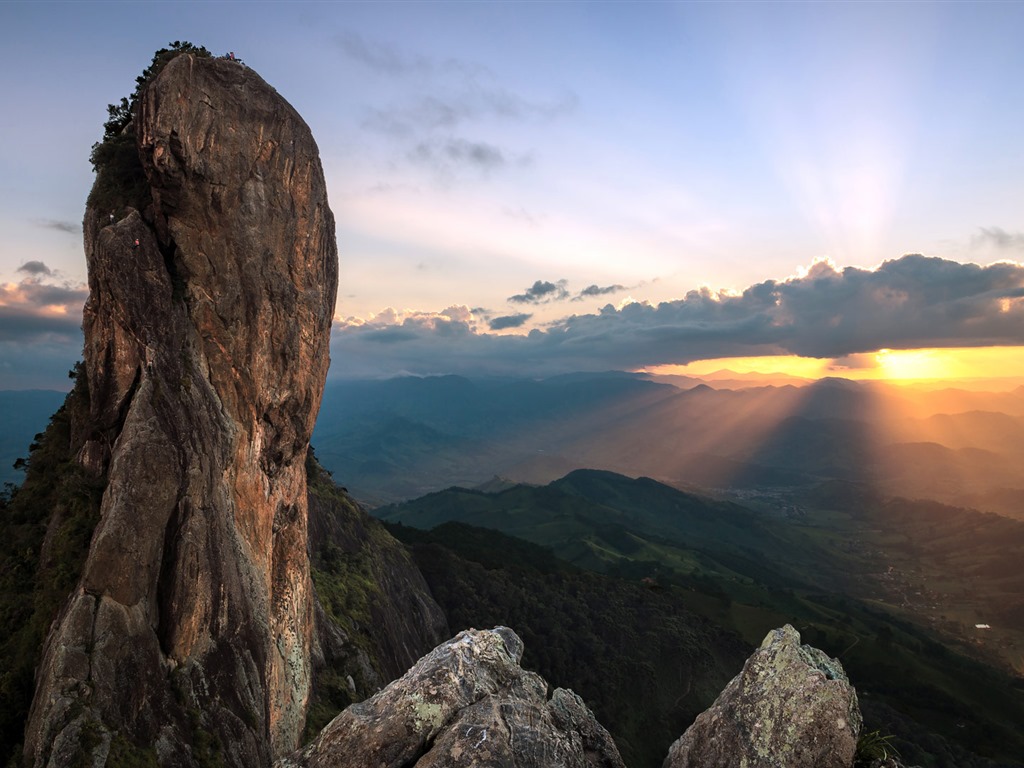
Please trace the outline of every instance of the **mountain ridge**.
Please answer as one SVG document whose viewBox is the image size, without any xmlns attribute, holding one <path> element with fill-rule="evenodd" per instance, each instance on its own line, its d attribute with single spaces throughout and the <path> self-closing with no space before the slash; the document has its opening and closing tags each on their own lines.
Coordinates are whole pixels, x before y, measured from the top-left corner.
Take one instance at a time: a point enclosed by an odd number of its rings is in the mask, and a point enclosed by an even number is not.
<svg viewBox="0 0 1024 768">
<path fill-rule="evenodd" d="M 1024 524 L 1004 518 L 923 502 L 884 499 L 863 485 L 831 480 L 812 507 L 810 495 L 783 517 L 732 504 L 702 499 L 697 517 L 678 516 L 683 499 L 696 498 L 647 478 L 628 478 L 605 471 L 579 470 L 540 489 L 522 486 L 493 493 L 456 488 L 375 510 L 402 539 L 444 543 L 464 536 L 455 525 L 483 526 L 530 541 L 572 565 L 679 595 L 688 609 L 756 644 L 769 628 L 789 623 L 800 627 L 810 643 L 841 659 L 865 698 L 862 702 L 871 727 L 899 731 L 900 750 L 925 762 L 950 749 L 965 748 L 1007 760 L 1016 752 L 1009 745 L 1010 710 L 1024 714 L 1024 702 L 1011 684 L 1014 674 L 995 653 L 981 654 L 971 644 L 976 613 L 964 606 L 957 629 L 936 625 L 941 610 L 932 610 L 931 602 L 963 602 L 953 582 L 974 593 L 992 590 L 993 599 L 973 604 L 994 616 L 996 606 L 1011 604 L 1022 584 L 1013 581 L 1013 563 L 1024 551 Z M 1017 627 L 1010 643 L 1020 643 L 1022 625 L 1006 610 L 994 622 Z M 475 559 L 513 572 L 517 566 L 478 550 Z M 963 742 L 961 747 L 938 747 L 935 735 L 951 733 Z M 966 752 L 947 765 L 989 764 Z M 951 711 L 969 730 L 946 731 Z M 955 565 L 957 575 L 946 574 L 947 588 L 932 574 Z M 602 718 L 615 735 L 625 726 L 615 717 Z M 848 523 L 830 509 L 844 500 Z M 434 567 L 419 556 L 429 581 Z M 436 528 L 436 533 L 418 533 L 409 527 Z M 496 550 L 511 547 L 497 540 L 489 546 Z M 913 712 L 914 722 L 895 712 Z M 675 523 L 657 524 L 659 514 Z"/>
</svg>

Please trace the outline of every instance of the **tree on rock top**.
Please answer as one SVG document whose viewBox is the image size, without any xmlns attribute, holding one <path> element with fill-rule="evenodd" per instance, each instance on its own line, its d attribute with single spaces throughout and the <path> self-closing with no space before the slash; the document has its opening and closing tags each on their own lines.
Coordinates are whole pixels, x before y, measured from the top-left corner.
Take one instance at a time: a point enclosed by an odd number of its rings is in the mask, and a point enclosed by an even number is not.
<svg viewBox="0 0 1024 768">
<path fill-rule="evenodd" d="M 144 89 L 169 62 L 178 56 L 187 53 L 202 57 L 210 57 L 211 53 L 203 46 L 197 46 L 187 41 L 175 41 L 156 51 L 150 64 L 136 79 L 136 86 L 130 97 L 122 97 L 119 103 L 107 105 L 108 119 L 104 124 L 103 138 L 92 146 L 90 161 L 98 179 L 89 197 L 89 205 L 101 212 L 112 212 L 125 207 L 143 210 L 150 201 L 148 186 L 136 146 L 133 124 L 139 97 Z"/>
</svg>

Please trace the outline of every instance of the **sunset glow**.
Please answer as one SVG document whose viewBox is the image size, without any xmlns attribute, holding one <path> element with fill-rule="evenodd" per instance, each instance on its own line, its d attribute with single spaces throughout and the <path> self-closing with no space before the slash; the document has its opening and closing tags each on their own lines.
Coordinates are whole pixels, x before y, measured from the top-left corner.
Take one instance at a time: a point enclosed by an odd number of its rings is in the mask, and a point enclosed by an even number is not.
<svg viewBox="0 0 1024 768">
<path fill-rule="evenodd" d="M 816 379 L 831 376 L 859 380 L 885 380 L 905 383 L 965 379 L 1001 378 L 1014 379 L 1024 377 L 1024 347 L 981 347 L 977 348 L 938 348 L 907 350 L 882 349 L 876 352 L 850 356 L 841 360 L 827 360 L 794 356 L 773 356 L 717 359 L 697 361 L 686 365 L 664 365 L 645 368 L 641 371 L 657 375 L 676 375 L 701 377 L 721 371 L 730 371 L 740 374 L 783 375 L 807 379 Z"/>
<path fill-rule="evenodd" d="M 66 370 L 82 355 L 81 309 L 88 294 L 81 214 L 95 176 L 87 158 L 103 130 L 104 107 L 129 94 L 155 51 L 172 39 L 189 40 L 219 54 L 234 50 L 297 109 L 316 137 L 336 224 L 340 285 L 331 340 L 331 379 L 447 374 L 548 376 L 581 371 L 632 370 L 788 375 L 811 380 L 830 376 L 904 383 L 1024 376 L 1024 235 L 1016 127 L 1024 118 L 1012 74 L 1024 68 L 1020 3 L 439 3 L 262 3 L 260 14 L 238 14 L 232 3 L 142 3 L 126 15 L 118 3 L 11 2 L 0 4 L 0 68 L 10 102 L 46 120 L 8 120 L 0 157 L 0 229 L 0 388 L 66 387 Z M 94 40 L 108 36 L 126 42 L 97 55 Z M 22 66 L 45 48 L 46 66 Z"/>
</svg>

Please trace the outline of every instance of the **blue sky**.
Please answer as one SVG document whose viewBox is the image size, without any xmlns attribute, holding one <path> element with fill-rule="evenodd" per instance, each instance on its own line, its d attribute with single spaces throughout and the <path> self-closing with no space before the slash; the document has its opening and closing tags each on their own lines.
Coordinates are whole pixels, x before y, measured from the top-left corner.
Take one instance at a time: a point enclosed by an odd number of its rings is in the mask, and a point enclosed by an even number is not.
<svg viewBox="0 0 1024 768">
<path fill-rule="evenodd" d="M 85 272 L 79 227 L 91 179 L 89 148 L 100 135 L 107 105 L 128 94 L 155 50 L 178 38 L 240 55 L 300 111 L 318 140 L 338 228 L 341 274 L 332 376 L 508 369 L 549 373 L 570 366 L 660 365 L 708 357 L 797 354 L 836 360 L 882 348 L 1017 345 L 1023 338 L 1024 183 L 1022 3 L 584 3 L 580 2 L 218 3 L 37 2 L 0 2 L 0 81 L 5 104 L 0 131 L 0 388 L 61 386 L 82 345 L 77 330 Z M 929 307 L 931 335 L 893 309 Z M 933 290 L 945 280 L 977 286 L 978 294 Z M 821 338 L 810 325 L 823 322 L 848 331 Z M 1011 265 L 978 273 L 965 283 L 963 266 Z M 775 290 L 775 310 L 751 298 Z M 820 305 L 844 308 L 823 321 Z M 895 263 L 908 252 L 931 258 Z M 901 284 L 878 286 L 887 275 Z"/>
</svg>

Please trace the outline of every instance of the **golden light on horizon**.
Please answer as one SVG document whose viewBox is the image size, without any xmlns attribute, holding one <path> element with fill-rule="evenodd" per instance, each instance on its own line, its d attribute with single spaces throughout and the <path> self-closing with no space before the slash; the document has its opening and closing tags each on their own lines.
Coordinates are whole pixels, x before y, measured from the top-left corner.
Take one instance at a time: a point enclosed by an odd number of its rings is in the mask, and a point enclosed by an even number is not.
<svg viewBox="0 0 1024 768">
<path fill-rule="evenodd" d="M 657 375 L 707 376 L 722 371 L 729 371 L 742 374 L 755 373 L 764 375 L 779 374 L 804 378 L 814 379 L 832 375 L 828 373 L 829 360 L 810 358 L 790 355 L 788 356 L 774 356 L 719 358 L 695 361 L 685 365 L 674 365 L 670 364 L 646 367 L 641 372 Z"/>
<path fill-rule="evenodd" d="M 931 349 L 915 350 L 898 350 L 883 349 L 873 356 L 877 364 L 878 378 L 890 380 L 921 380 L 953 378 L 953 368 L 940 350 Z"/>
<path fill-rule="evenodd" d="M 875 380 L 907 383 L 963 379 L 1008 378 L 1024 378 L 1024 346 L 1009 347 L 945 348 L 929 348 L 902 350 L 884 349 L 834 360 L 802 357 L 793 355 L 710 359 L 692 362 L 686 365 L 664 365 L 645 368 L 642 372 L 658 375 L 677 375 L 699 377 L 713 377 L 724 370 L 739 374 L 779 375 L 810 379 L 817 379 L 831 376 L 859 380 Z"/>
</svg>

